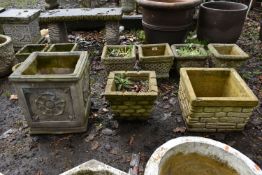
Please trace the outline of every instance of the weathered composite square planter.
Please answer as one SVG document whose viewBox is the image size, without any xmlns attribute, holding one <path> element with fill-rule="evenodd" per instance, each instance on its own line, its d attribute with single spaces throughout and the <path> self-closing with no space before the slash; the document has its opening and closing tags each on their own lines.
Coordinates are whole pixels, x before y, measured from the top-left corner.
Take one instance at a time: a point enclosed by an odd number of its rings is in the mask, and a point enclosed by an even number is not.
<svg viewBox="0 0 262 175">
<path fill-rule="evenodd" d="M 119 119 L 125 119 L 129 120 L 136 119 L 146 119 L 149 117 L 153 107 L 155 99 L 156 99 L 158 94 L 158 90 L 156 78 L 156 75 L 154 71 L 138 71 L 140 72 L 132 71 L 114 71 L 109 74 L 107 83 L 105 91 L 105 97 L 110 103 L 112 111 L 114 112 Z M 132 80 L 144 80 L 148 81 L 148 92 L 132 92 L 124 91 L 126 92 L 117 91 L 116 86 L 114 79 L 117 74 L 123 74 L 128 77 Z"/>
<path fill-rule="evenodd" d="M 207 67 L 208 63 L 208 60 L 209 56 L 203 45 L 195 44 L 173 44 L 171 47 L 172 50 L 174 55 L 174 64 L 177 71 L 179 72 L 180 68 L 185 67 Z M 186 53 L 181 53 L 179 49 L 185 49 L 184 52 Z M 187 49 L 191 49 L 189 51 L 185 50 Z"/>
<path fill-rule="evenodd" d="M 155 71 L 156 73 L 157 78 L 168 78 L 169 76 L 169 72 L 173 64 L 173 62 L 174 56 L 170 47 L 169 44 L 165 43 L 163 44 L 155 44 L 139 45 L 138 48 L 139 58 L 139 62 L 141 66 L 142 70 L 146 70 Z"/>
<path fill-rule="evenodd" d="M 15 71 L 14 73 L 10 75 L 9 79 L 14 85 L 19 98 L 19 101 L 25 111 L 25 117 L 31 130 L 31 134 L 56 134 L 80 132 L 86 131 L 90 105 L 90 95 L 89 78 L 90 64 L 88 60 L 88 52 L 63 52 L 59 53 L 35 52 L 30 55 Z"/>
<path fill-rule="evenodd" d="M 76 43 L 60 43 L 58 44 L 52 44 L 48 50 L 48 52 L 68 52 L 77 51 L 78 47 L 78 44 Z"/>
<path fill-rule="evenodd" d="M 18 51 L 15 56 L 17 61 L 19 62 L 17 63 L 20 63 L 24 61 L 28 58 L 31 53 L 36 52 L 44 52 L 48 49 L 48 45 L 44 44 L 27 44 Z"/>
<path fill-rule="evenodd" d="M 235 68 L 240 67 L 248 58 L 249 60 L 249 55 L 242 50 L 238 45 L 234 44 L 209 44 L 208 47 L 209 50 L 212 55 L 212 62 L 214 67 L 222 67 Z"/>
<path fill-rule="evenodd" d="M 212 132 L 219 131 L 231 131 L 242 130 L 249 119 L 252 113 L 253 108 L 257 106 L 258 100 L 251 90 L 249 88 L 244 81 L 234 69 L 226 68 L 181 68 L 180 71 L 179 97 L 179 101 L 183 117 L 185 119 L 187 126 L 190 131 L 208 131 Z"/>
<path fill-rule="evenodd" d="M 105 66 L 105 67 L 108 72 L 113 71 L 132 71 L 134 68 L 136 60 L 136 50 L 134 45 L 105 45 L 103 49 L 103 52 L 101 58 L 102 62 Z M 131 52 L 125 56 L 111 56 L 111 52 L 113 51 L 117 53 L 117 52 L 121 50 L 123 52 L 128 49 L 131 49 Z"/>
</svg>

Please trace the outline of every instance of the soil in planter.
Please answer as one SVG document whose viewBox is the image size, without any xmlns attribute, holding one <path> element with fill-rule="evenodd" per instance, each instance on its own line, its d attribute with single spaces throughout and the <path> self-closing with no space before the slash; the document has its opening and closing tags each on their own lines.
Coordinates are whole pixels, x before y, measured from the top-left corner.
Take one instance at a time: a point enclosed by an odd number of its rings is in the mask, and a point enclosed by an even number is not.
<svg viewBox="0 0 262 175">
<path fill-rule="evenodd" d="M 130 46 L 130 48 L 128 45 L 127 47 L 117 48 L 108 48 L 107 55 L 107 57 L 119 57 L 126 58 L 131 56 L 132 54 L 132 48 L 134 47 Z"/>
<path fill-rule="evenodd" d="M 179 56 L 206 56 L 207 54 L 199 48 L 195 46 L 189 45 L 187 46 L 182 46 L 177 48 L 176 50 Z"/>
<path fill-rule="evenodd" d="M 0 38 L 0 44 L 2 44 L 6 42 L 6 38 Z"/>
<path fill-rule="evenodd" d="M 177 154 L 172 156 L 167 159 L 162 166 L 160 175 L 239 175 L 236 171 L 224 163 L 218 161 L 213 158 L 201 155 L 196 153 L 192 153 L 188 154 L 179 153 Z"/>
</svg>

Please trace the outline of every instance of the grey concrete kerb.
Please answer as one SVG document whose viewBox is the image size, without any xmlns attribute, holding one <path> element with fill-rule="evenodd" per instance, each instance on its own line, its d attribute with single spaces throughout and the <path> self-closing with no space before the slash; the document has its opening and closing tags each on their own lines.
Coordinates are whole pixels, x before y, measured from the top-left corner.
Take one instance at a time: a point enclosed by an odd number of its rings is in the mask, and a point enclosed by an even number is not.
<svg viewBox="0 0 262 175">
<path fill-rule="evenodd" d="M 262 175 L 262 172 L 258 165 L 257 165 L 251 160 L 240 152 L 233 148 L 223 143 L 209 139 L 201 137 L 178 137 L 180 138 L 173 139 L 160 146 L 152 155 L 147 163 L 144 175 L 159 175 L 161 166 L 166 159 L 170 156 L 179 153 L 186 153 L 184 154 L 193 153 L 197 153 L 205 156 L 209 156 L 216 157 L 230 166 L 234 169 L 241 175 Z"/>
</svg>

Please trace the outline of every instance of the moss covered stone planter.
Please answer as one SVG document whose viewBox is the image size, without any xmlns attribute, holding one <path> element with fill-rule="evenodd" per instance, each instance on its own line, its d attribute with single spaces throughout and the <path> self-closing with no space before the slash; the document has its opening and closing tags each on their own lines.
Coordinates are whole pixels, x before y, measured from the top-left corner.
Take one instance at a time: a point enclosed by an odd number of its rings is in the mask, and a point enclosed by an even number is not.
<svg viewBox="0 0 262 175">
<path fill-rule="evenodd" d="M 77 51 L 78 47 L 78 44 L 76 43 L 61 43 L 59 44 L 52 44 L 48 50 L 48 52 L 68 52 Z"/>
<path fill-rule="evenodd" d="M 114 71 L 109 74 L 105 92 L 105 96 L 106 98 L 110 103 L 112 111 L 114 112 L 119 119 L 125 119 L 129 120 L 138 119 L 146 119 L 149 117 L 153 107 L 155 99 L 156 99 L 158 94 L 158 90 L 155 72 L 153 71 L 142 71 L 138 72 L 134 71 Z M 147 80 L 149 85 L 149 90 L 146 92 L 130 92 L 124 91 L 126 92 L 118 91 L 116 89 L 116 85 L 114 81 L 116 74 L 124 74 L 132 80 Z"/>
<path fill-rule="evenodd" d="M 240 67 L 248 58 L 249 60 L 249 55 L 244 52 L 238 45 L 234 44 L 210 44 L 209 43 L 208 48 L 212 55 L 212 63 L 214 67 L 224 67 L 235 68 Z"/>
<path fill-rule="evenodd" d="M 174 64 L 177 71 L 179 72 L 180 68 L 185 67 L 207 67 L 208 63 L 208 60 L 209 56 L 203 45 L 193 44 L 173 44 L 171 47 L 172 50 L 174 55 Z M 181 51 L 179 49 L 185 49 Z M 190 50 L 185 50 L 188 49 Z"/>
<path fill-rule="evenodd" d="M 48 48 L 49 46 L 45 44 L 27 44 L 18 51 L 15 56 L 18 63 L 20 63 L 24 61 L 28 58 L 31 53 L 36 52 L 45 52 Z"/>
<path fill-rule="evenodd" d="M 14 55 L 15 55 L 13 46 L 12 41 L 12 40 L 9 36 L 1 35 L 0 36 L 0 77 L 3 77 L 7 75 L 11 72 L 11 68 L 14 60 Z"/>
<path fill-rule="evenodd" d="M 185 119 L 187 126 L 190 131 L 208 131 L 212 132 L 219 131 L 233 131 L 242 130 L 249 119 L 252 113 L 253 108 L 257 106 L 258 100 L 256 97 L 239 75 L 234 69 L 224 68 L 181 68 L 180 71 L 179 97 L 179 101 L 183 117 Z"/>
<path fill-rule="evenodd" d="M 105 45 L 103 49 L 103 52 L 101 58 L 103 63 L 105 67 L 108 72 L 113 71 L 132 71 L 134 67 L 136 60 L 136 53 L 135 46 L 131 45 Z M 131 49 L 131 52 L 124 57 L 122 56 L 111 56 L 110 54 L 114 49 L 117 53 L 119 51 L 117 50 L 122 50 L 124 54 L 124 50 L 127 49 Z"/>
<path fill-rule="evenodd" d="M 56 134 L 82 132 L 86 131 L 90 105 L 90 96 L 89 77 L 90 65 L 87 52 L 64 52 L 58 53 L 34 52 L 15 71 L 14 73 L 10 75 L 9 79 L 14 85 L 19 98 L 20 103 L 24 109 L 26 119 L 30 128 L 31 134 Z"/>
<path fill-rule="evenodd" d="M 169 72 L 173 64 L 173 62 L 174 56 L 170 47 L 169 44 L 165 43 L 166 44 L 154 44 L 140 45 L 138 46 L 139 60 L 140 65 L 142 69 L 142 70 L 146 70 L 155 71 L 156 73 L 157 78 L 168 78 L 169 76 Z"/>
</svg>

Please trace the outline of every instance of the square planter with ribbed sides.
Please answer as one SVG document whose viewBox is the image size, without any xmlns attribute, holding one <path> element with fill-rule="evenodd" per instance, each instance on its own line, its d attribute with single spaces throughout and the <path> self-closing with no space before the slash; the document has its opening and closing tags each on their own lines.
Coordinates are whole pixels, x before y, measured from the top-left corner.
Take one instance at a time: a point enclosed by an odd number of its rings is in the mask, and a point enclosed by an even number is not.
<svg viewBox="0 0 262 175">
<path fill-rule="evenodd" d="M 19 62 L 17 63 L 20 63 L 24 61 L 28 58 L 31 53 L 36 52 L 45 52 L 48 48 L 49 46 L 46 44 L 27 44 L 18 51 L 15 56 L 17 61 Z"/>
<path fill-rule="evenodd" d="M 114 71 L 109 74 L 105 92 L 105 97 L 109 102 L 111 106 L 112 111 L 116 114 L 116 118 L 130 120 L 137 119 L 144 120 L 149 117 L 153 107 L 155 101 L 158 95 L 158 90 L 155 71 Z"/>
<path fill-rule="evenodd" d="M 90 93 L 89 78 L 90 64 L 88 60 L 88 52 L 62 52 L 58 53 L 44 52 L 34 52 L 10 75 L 9 79 L 14 85 L 21 105 L 24 109 L 25 118 L 30 128 L 30 134 L 57 134 L 81 132 L 86 131 L 90 105 Z"/>
<path fill-rule="evenodd" d="M 153 44 L 139 45 L 138 47 L 139 59 L 139 63 L 143 71 L 144 70 L 155 71 L 156 73 L 157 78 L 168 78 L 169 76 L 169 72 L 173 64 L 174 56 L 170 47 L 169 44 L 165 43 L 161 44 Z"/>
<path fill-rule="evenodd" d="M 181 67 L 207 67 L 208 65 L 208 61 L 209 55 L 205 49 L 203 45 L 195 44 L 173 44 L 171 47 L 172 50 L 174 54 L 174 65 L 178 73 Z"/>
<path fill-rule="evenodd" d="M 180 68 L 180 80 L 178 98 L 179 96 L 179 102 L 183 117 L 187 125 L 189 131 L 204 132 L 234 131 L 243 130 L 251 115 L 253 110 L 258 104 L 258 100 L 251 90 L 237 72 L 232 68 Z"/>
<path fill-rule="evenodd" d="M 48 50 L 47 52 L 68 52 L 77 51 L 78 47 L 78 44 L 76 43 L 59 43 L 57 44 L 52 44 Z"/>
<path fill-rule="evenodd" d="M 211 57 L 213 66 L 216 67 L 221 67 L 236 68 L 240 67 L 243 63 L 249 59 L 249 55 L 242 50 L 238 45 L 234 44 L 210 44 L 209 43 L 208 48 L 212 56 Z"/>
<path fill-rule="evenodd" d="M 134 45 L 105 45 L 103 49 L 102 55 L 101 58 L 103 64 L 108 72 L 113 71 L 132 71 L 134 68 L 136 60 L 136 50 Z"/>
</svg>

